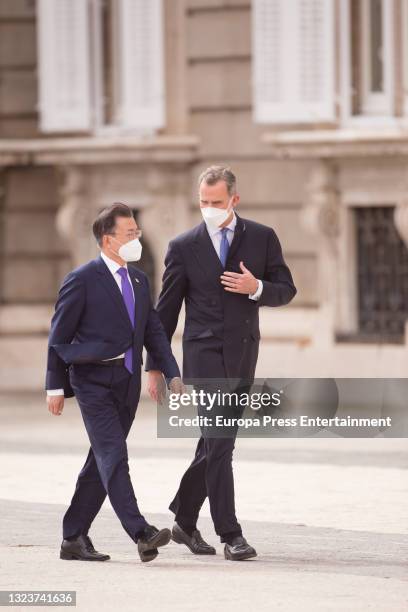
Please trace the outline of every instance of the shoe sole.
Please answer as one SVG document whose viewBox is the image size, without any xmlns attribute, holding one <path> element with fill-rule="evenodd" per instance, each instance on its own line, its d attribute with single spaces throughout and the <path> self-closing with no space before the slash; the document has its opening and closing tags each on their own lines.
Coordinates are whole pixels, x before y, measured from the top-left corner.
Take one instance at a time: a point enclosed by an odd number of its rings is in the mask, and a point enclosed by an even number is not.
<svg viewBox="0 0 408 612">
<path fill-rule="evenodd" d="M 200 555 L 215 555 L 216 553 L 215 548 L 213 551 L 205 552 L 200 552 L 193 550 L 189 544 L 179 537 L 173 533 L 172 533 L 171 537 L 172 541 L 173 541 L 178 544 L 182 544 L 186 546 L 193 554 Z"/>
<path fill-rule="evenodd" d="M 139 555 L 142 562 L 149 562 L 155 559 L 158 555 L 158 550 L 156 549 L 150 549 L 150 550 L 143 552 L 139 551 Z"/>
<path fill-rule="evenodd" d="M 75 560 L 86 561 L 101 562 L 105 561 L 110 560 L 110 556 L 106 555 L 105 557 L 101 558 L 89 558 L 87 559 L 75 554 L 65 552 L 61 551 L 60 554 L 60 559 L 65 560 Z"/>
<path fill-rule="evenodd" d="M 241 561 L 257 557 L 257 553 L 255 552 L 253 553 L 243 554 L 240 556 L 232 556 L 227 553 L 224 552 L 224 556 L 226 560 L 235 561 Z"/>
<path fill-rule="evenodd" d="M 171 533 L 169 529 L 163 529 L 151 540 L 150 544 L 153 548 L 142 551 L 140 549 L 139 542 L 138 545 L 138 551 L 142 562 L 148 562 L 153 560 L 157 557 L 158 553 L 157 548 L 167 545 L 170 541 L 171 537 Z"/>
</svg>

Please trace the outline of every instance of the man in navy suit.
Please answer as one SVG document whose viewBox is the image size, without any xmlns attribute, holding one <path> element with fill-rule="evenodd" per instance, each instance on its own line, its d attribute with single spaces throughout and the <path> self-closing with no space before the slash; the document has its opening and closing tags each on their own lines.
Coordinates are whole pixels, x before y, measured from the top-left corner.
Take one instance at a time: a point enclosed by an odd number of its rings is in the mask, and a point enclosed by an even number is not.
<svg viewBox="0 0 408 612">
<path fill-rule="evenodd" d="M 204 171 L 199 179 L 200 208 L 204 219 L 201 224 L 171 241 L 166 255 L 162 289 L 157 306 L 157 311 L 170 341 L 176 328 L 181 307 L 184 300 L 186 313 L 183 337 L 183 377 L 193 379 L 243 379 L 250 384 L 255 374 L 260 339 L 259 306 L 281 306 L 290 302 L 297 292 L 291 274 L 285 262 L 277 235 L 270 227 L 237 216 L 235 209 L 239 201 L 234 174 L 227 168 L 215 166 Z M 241 560 L 256 556 L 256 551 L 244 538 L 235 514 L 232 457 L 236 430 L 228 437 L 210 437 L 203 435 L 199 440 L 193 461 L 183 476 L 178 490 L 170 506 L 175 515 L 175 522 L 172 533 L 173 540 L 186 545 L 194 554 L 215 554 L 215 549 L 204 542 L 196 525 L 201 507 L 208 495 L 211 514 L 216 532 L 224 543 L 224 556 L 230 560 Z M 157 398 L 161 376 L 159 365 L 154 355 L 149 353 L 146 368 L 149 372 L 149 391 L 152 398 Z"/>
<path fill-rule="evenodd" d="M 87 532 L 108 494 L 113 508 L 127 533 L 138 546 L 139 555 L 142 561 L 151 561 L 157 556 L 159 547 L 169 543 L 171 534 L 169 529 L 160 530 L 149 524 L 140 512 L 130 478 L 126 439 L 135 416 L 141 390 L 141 371 L 143 345 L 153 355 L 159 369 L 170 383 L 170 388 L 174 393 L 182 389 L 179 370 L 160 320 L 152 305 L 147 277 L 141 270 L 126 263 L 140 259 L 142 246 L 139 239 L 141 235 L 130 208 L 123 204 L 117 203 L 102 211 L 93 224 L 93 232 L 101 251 L 100 256 L 68 274 L 62 284 L 53 316 L 49 338 L 46 384 L 48 409 L 53 415 L 62 415 L 65 397 L 76 396 L 91 445 L 86 461 L 79 475 L 72 500 L 63 520 L 63 540 L 60 552 L 60 559 L 104 561 L 111 557 L 95 550 Z"/>
</svg>

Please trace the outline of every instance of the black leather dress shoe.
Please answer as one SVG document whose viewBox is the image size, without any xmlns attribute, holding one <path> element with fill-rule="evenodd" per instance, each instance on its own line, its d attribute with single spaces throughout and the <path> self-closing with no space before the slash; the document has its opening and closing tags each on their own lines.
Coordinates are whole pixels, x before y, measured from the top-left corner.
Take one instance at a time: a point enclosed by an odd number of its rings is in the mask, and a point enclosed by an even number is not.
<svg viewBox="0 0 408 612">
<path fill-rule="evenodd" d="M 100 553 L 96 551 L 89 536 L 80 534 L 75 540 L 63 540 L 61 546 L 60 555 L 60 559 L 69 560 L 98 561 L 105 561 L 110 559 L 109 555 Z"/>
<path fill-rule="evenodd" d="M 252 558 L 258 556 L 254 548 L 248 544 L 244 537 L 240 536 L 236 536 L 232 541 L 231 544 L 226 543 L 224 550 L 224 555 L 227 560 L 237 561 Z"/>
<path fill-rule="evenodd" d="M 151 561 L 157 557 L 159 547 L 167 545 L 171 538 L 171 531 L 166 528 L 159 531 L 155 526 L 150 525 L 144 529 L 143 535 L 139 536 L 138 541 L 138 550 L 140 558 L 142 562 L 147 562 Z"/>
<path fill-rule="evenodd" d="M 199 530 L 194 530 L 190 537 L 176 522 L 172 529 L 172 540 L 179 544 L 185 544 L 189 548 L 192 553 L 199 555 L 216 555 L 216 549 L 210 545 L 204 541 Z"/>
</svg>

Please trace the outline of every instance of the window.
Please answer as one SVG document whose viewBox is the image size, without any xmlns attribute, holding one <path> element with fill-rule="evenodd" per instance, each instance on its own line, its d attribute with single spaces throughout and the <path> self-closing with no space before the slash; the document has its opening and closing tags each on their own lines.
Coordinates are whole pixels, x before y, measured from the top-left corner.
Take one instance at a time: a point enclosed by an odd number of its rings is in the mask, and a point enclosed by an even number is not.
<svg viewBox="0 0 408 612">
<path fill-rule="evenodd" d="M 391 0 L 252 0 L 253 100 L 254 120 L 259 123 L 314 123 L 335 122 L 339 117 L 344 122 L 354 118 L 364 121 L 391 119 L 395 114 L 395 99 L 394 24 L 396 3 Z M 402 0 L 404 28 L 402 42 L 405 48 L 405 105 L 408 113 L 408 0 Z"/>
<path fill-rule="evenodd" d="M 164 96 L 164 78 L 162 0 L 57 0 L 37 0 L 39 68 L 39 105 L 41 129 L 45 132 L 103 131 L 104 129 L 150 131 L 163 127 L 165 121 Z"/>
<path fill-rule="evenodd" d="M 404 338 L 404 330 L 408 315 L 408 250 L 397 231 L 394 220 L 394 206 L 359 207 L 355 209 L 357 252 L 358 300 L 358 318 L 359 336 L 362 340 L 390 342 L 402 342 Z"/>
<path fill-rule="evenodd" d="M 395 114 L 394 102 L 395 98 L 395 85 L 393 77 L 394 67 L 394 38 L 393 33 L 394 3 L 387 0 L 344 0 L 340 6 L 341 35 L 340 62 L 342 77 L 342 117 L 345 122 L 354 118 L 371 121 L 378 119 L 391 119 Z"/>
<path fill-rule="evenodd" d="M 254 121 L 261 123 L 304 123 L 335 120 L 335 64 L 334 59 L 335 31 L 334 0 L 253 0 L 252 7 L 253 91 Z"/>
<path fill-rule="evenodd" d="M 355 108 L 356 114 L 371 115 L 393 115 L 393 102 L 391 77 L 393 65 L 392 60 L 392 45 L 391 20 L 392 2 L 381 0 L 361 0 L 354 5 L 361 14 L 356 18 L 359 23 L 359 32 L 358 40 L 354 40 L 355 47 L 352 52 L 352 56 L 359 68 L 354 84 L 355 90 L 359 92 L 359 100 Z"/>
</svg>

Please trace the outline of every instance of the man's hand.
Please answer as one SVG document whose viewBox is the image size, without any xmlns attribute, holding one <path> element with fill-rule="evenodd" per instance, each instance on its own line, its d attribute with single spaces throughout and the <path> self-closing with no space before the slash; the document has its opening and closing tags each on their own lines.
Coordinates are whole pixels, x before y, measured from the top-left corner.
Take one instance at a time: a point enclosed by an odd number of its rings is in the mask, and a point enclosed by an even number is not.
<svg viewBox="0 0 408 612">
<path fill-rule="evenodd" d="M 243 273 L 238 273 L 226 271 L 221 275 L 221 281 L 226 291 L 250 295 L 254 294 L 258 288 L 258 280 L 254 276 L 244 265 L 241 260 L 240 267 Z"/>
<path fill-rule="evenodd" d="M 170 381 L 169 386 L 169 388 L 172 393 L 179 394 L 179 395 L 185 393 L 186 390 L 184 385 L 180 377 L 175 377 Z"/>
<path fill-rule="evenodd" d="M 157 402 L 163 400 L 166 394 L 166 386 L 164 378 L 161 372 L 157 370 L 148 370 L 148 392 L 152 400 Z"/>
<path fill-rule="evenodd" d="M 48 409 L 50 413 L 56 416 L 57 416 L 61 415 L 64 407 L 64 395 L 57 395 L 51 396 L 47 395 L 47 401 Z"/>
</svg>

